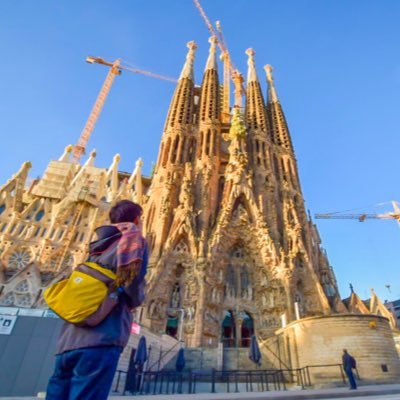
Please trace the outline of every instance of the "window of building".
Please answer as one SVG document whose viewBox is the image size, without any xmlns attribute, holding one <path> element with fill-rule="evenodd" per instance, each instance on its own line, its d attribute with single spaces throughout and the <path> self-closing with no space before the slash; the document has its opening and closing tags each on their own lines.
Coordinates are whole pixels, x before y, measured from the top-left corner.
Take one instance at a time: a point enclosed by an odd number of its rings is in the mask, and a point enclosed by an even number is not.
<svg viewBox="0 0 400 400">
<path fill-rule="evenodd" d="M 43 217 L 45 213 L 43 209 L 41 210 L 36 214 L 35 219 L 35 220 L 39 222 Z"/>
</svg>

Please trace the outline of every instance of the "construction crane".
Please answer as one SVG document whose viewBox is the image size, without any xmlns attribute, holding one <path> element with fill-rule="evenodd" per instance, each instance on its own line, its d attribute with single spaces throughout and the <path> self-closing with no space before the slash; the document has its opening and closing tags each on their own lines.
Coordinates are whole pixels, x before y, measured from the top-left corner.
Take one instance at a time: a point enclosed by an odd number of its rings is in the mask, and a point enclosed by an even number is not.
<svg viewBox="0 0 400 400">
<path fill-rule="evenodd" d="M 225 40 L 222 30 L 220 21 L 216 22 L 217 31 L 215 30 L 203 8 L 198 0 L 193 0 L 210 33 L 217 38 L 217 43 L 222 53 L 221 57 L 224 62 L 224 80 L 222 109 L 223 119 L 229 118 L 230 90 L 230 81 L 231 77 L 235 86 L 235 106 L 242 108 L 242 98 L 245 94 L 245 90 L 243 84 L 243 80 L 237 78 L 240 74 L 238 70 L 233 63 L 228 49 Z M 240 81 L 240 87 L 236 86 Z"/>
<path fill-rule="evenodd" d="M 392 206 L 393 204 L 394 211 L 381 214 L 370 214 L 366 213 L 362 214 L 349 214 L 337 212 L 333 213 L 315 214 L 315 219 L 356 219 L 360 222 L 363 222 L 368 219 L 392 219 L 397 220 L 400 224 L 400 209 L 399 205 L 396 201 L 392 201 Z"/>
<path fill-rule="evenodd" d="M 126 63 L 122 64 L 121 60 L 118 59 L 113 62 L 109 62 L 99 57 L 88 56 L 86 61 L 91 64 L 95 63 L 104 65 L 110 68 L 110 69 L 105 80 L 88 119 L 76 145 L 74 146 L 73 157 L 73 162 L 78 163 L 80 159 L 85 152 L 88 141 L 101 112 L 110 90 L 116 76 L 121 74 L 122 70 L 144 75 L 150 77 L 172 82 L 177 83 L 176 79 L 164 76 L 147 71 L 135 68 Z"/>
<path fill-rule="evenodd" d="M 224 63 L 223 76 L 223 90 L 222 113 L 222 119 L 224 123 L 229 122 L 230 108 L 230 71 L 232 67 L 229 54 L 227 51 L 221 53 L 221 58 Z M 222 47 L 226 49 L 225 42 L 221 26 L 220 21 L 216 21 L 216 25 L 218 33 L 217 39 L 219 44 L 220 42 Z"/>
</svg>

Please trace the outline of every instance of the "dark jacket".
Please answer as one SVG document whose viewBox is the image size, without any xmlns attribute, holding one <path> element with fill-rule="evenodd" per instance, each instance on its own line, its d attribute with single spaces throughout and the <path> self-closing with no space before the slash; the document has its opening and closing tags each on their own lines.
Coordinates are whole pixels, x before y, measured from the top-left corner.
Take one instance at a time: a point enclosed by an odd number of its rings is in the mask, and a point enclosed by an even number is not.
<svg viewBox="0 0 400 400">
<path fill-rule="evenodd" d="M 140 275 L 136 277 L 129 286 L 124 287 L 124 291 L 120 294 L 116 305 L 102 322 L 94 326 L 78 326 L 65 322 L 62 326 L 58 342 L 56 348 L 56 355 L 68 351 L 82 348 L 104 346 L 116 346 L 125 347 L 128 341 L 131 329 L 132 321 L 132 317 L 131 310 L 139 305 L 144 301 L 145 275 L 147 271 L 148 255 L 147 244 L 144 251 Z M 96 231 L 99 238 L 100 239 L 90 245 L 96 247 L 107 245 L 109 247 L 111 240 L 109 235 L 112 235 L 116 241 L 119 237 L 108 227 L 102 227 Z M 88 261 L 97 262 L 102 266 L 115 271 L 114 267 L 110 265 L 105 265 L 104 259 L 100 256 L 95 257 L 91 256 Z"/>
<path fill-rule="evenodd" d="M 354 358 L 347 352 L 343 354 L 342 359 L 343 366 L 346 371 L 346 369 L 348 370 L 354 368 L 356 368 L 356 362 Z"/>
</svg>

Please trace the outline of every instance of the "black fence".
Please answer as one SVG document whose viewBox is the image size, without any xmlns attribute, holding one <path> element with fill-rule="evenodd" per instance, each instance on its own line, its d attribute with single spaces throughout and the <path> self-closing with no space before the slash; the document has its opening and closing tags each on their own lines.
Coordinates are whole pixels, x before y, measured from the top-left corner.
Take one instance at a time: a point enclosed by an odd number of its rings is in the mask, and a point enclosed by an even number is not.
<svg viewBox="0 0 400 400">
<path fill-rule="evenodd" d="M 302 389 L 313 385 L 310 370 L 320 369 L 325 370 L 329 367 L 333 367 L 337 369 L 338 375 L 345 384 L 346 380 L 345 375 L 341 364 L 330 364 L 328 365 L 312 365 L 297 369 L 263 370 L 234 370 L 218 371 L 214 369 L 204 370 L 190 370 L 181 372 L 171 371 L 153 371 L 139 372 L 130 378 L 129 382 L 122 383 L 121 375 L 128 373 L 118 369 L 114 392 L 122 392 L 124 396 L 128 386 L 130 394 L 137 395 L 176 394 L 214 393 L 219 392 L 227 393 L 232 392 L 275 391 L 286 390 L 289 383 L 295 384 Z"/>
<path fill-rule="evenodd" d="M 213 369 L 209 370 L 193 370 L 180 372 L 172 371 L 149 371 L 136 374 L 134 383 L 129 386 L 136 389 L 130 392 L 135 395 L 177 394 L 192 394 L 203 392 L 216 393 L 218 385 L 218 391 L 227 392 L 239 392 L 239 385 L 242 384 L 247 392 L 260 391 L 279 390 L 286 389 L 283 375 L 281 371 L 269 370 L 251 370 L 247 371 L 239 370 L 219 371 Z M 121 375 L 127 373 L 124 371 L 117 371 L 117 377 L 114 392 L 121 392 L 125 395 L 125 388 L 120 387 Z M 202 390 L 197 390 L 200 384 L 202 385 Z"/>
</svg>

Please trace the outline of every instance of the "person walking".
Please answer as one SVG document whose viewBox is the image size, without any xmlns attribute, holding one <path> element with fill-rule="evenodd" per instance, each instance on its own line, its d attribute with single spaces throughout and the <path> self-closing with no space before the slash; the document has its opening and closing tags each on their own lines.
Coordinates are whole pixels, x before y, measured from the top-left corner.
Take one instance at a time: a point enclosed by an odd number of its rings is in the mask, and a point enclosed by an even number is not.
<svg viewBox="0 0 400 400">
<path fill-rule="evenodd" d="M 356 367 L 356 362 L 355 358 L 348 353 L 346 349 L 343 349 L 342 361 L 343 367 L 348 378 L 350 386 L 350 390 L 356 390 L 357 386 L 353 372 L 353 369 L 357 368 Z"/>
<path fill-rule="evenodd" d="M 46 395 L 46 400 L 106 400 L 109 394 L 120 355 L 129 338 L 132 322 L 132 310 L 143 302 L 144 298 L 145 275 L 147 270 L 148 254 L 147 244 L 141 233 L 141 223 L 142 209 L 140 205 L 127 200 L 119 201 L 110 211 L 109 216 L 111 224 L 95 229 L 98 239 L 90 244 L 88 261 L 96 263 L 102 267 L 112 270 L 117 276 L 108 297 L 113 303 L 111 311 L 107 310 L 107 315 L 100 317 L 101 322 L 91 325 L 79 326 L 66 322 L 62 326 L 56 349 L 56 357 L 54 373 L 49 380 Z"/>
</svg>

